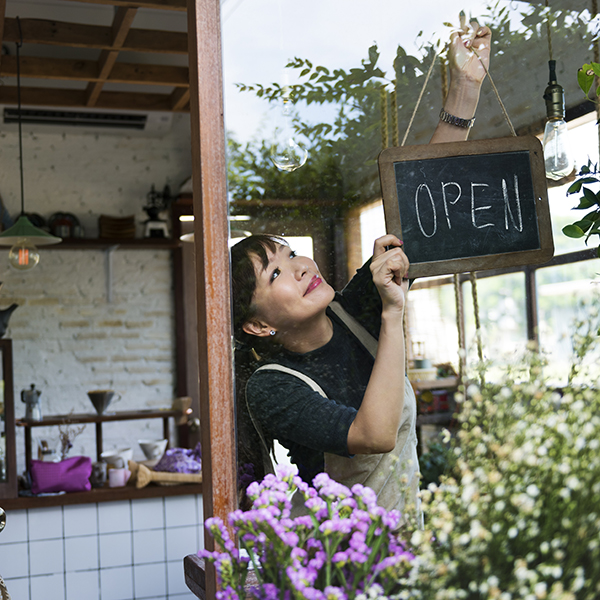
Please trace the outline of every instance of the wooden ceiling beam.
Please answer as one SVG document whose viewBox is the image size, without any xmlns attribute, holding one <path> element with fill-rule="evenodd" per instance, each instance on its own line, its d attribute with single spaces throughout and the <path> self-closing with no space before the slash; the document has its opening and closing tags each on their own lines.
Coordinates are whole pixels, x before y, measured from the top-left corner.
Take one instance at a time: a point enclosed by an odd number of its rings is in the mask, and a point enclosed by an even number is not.
<svg viewBox="0 0 600 600">
<path fill-rule="evenodd" d="M 98 61 L 90 61 L 34 57 L 21 57 L 21 77 L 28 78 L 74 81 L 99 81 Z M 121 83 L 145 85 L 159 85 L 179 87 L 187 87 L 189 83 L 188 67 L 178 66 L 150 65 L 135 63 L 128 63 L 116 62 L 107 80 L 112 83 Z M 16 77 L 16 58 L 12 56 L 4 56 L 0 71 L 0 77 Z"/>
<path fill-rule="evenodd" d="M 187 5 L 187 0 L 69 0 L 71 1 L 82 2 L 94 4 L 109 5 L 130 8 L 144 8 L 179 11 L 183 12 L 186 11 Z"/>
<path fill-rule="evenodd" d="M 20 19 L 24 44 L 43 44 L 104 50 L 112 50 L 113 33 L 112 27 L 80 24 L 38 19 Z M 149 52 L 187 55 L 187 34 L 179 32 L 131 29 L 121 49 L 122 51 L 137 52 Z M 16 19 L 12 18 L 5 18 L 4 41 L 16 42 L 20 40 Z"/>
<path fill-rule="evenodd" d="M 175 112 L 171 104 L 171 95 L 128 92 L 104 92 L 99 98 L 95 108 L 113 110 L 154 111 Z M 53 88 L 43 88 L 21 87 L 22 104 L 28 106 L 86 108 L 86 90 L 73 90 Z M 13 86 L 0 86 L 0 104 L 17 105 L 17 88 Z M 176 112 L 188 112 L 182 109 Z"/>
<path fill-rule="evenodd" d="M 190 91 L 189 87 L 187 88 L 179 88 L 174 90 L 170 95 L 171 107 L 174 112 L 179 112 L 185 109 L 189 110 Z"/>
<path fill-rule="evenodd" d="M 103 50 L 98 62 L 98 81 L 88 83 L 86 105 L 89 107 L 95 106 L 105 82 L 108 78 L 116 62 L 120 48 L 123 46 L 137 13 L 138 8 L 131 8 L 119 7 L 116 12 L 112 25 L 112 42 L 110 51 Z"/>
</svg>

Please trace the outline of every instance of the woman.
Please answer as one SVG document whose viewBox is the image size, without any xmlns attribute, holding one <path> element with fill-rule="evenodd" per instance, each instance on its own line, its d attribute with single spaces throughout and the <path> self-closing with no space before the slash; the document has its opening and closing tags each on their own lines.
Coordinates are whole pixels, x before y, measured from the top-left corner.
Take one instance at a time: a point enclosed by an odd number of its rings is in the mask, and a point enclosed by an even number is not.
<svg viewBox="0 0 600 600">
<path fill-rule="evenodd" d="M 314 260 L 296 255 L 282 239 L 271 236 L 252 236 L 232 247 L 234 319 L 235 335 L 242 348 L 253 349 L 256 360 L 251 365 L 236 357 L 236 371 L 251 375 L 244 390 L 249 413 L 263 441 L 274 438 L 286 447 L 302 478 L 310 483 L 316 474 L 325 470 L 335 479 L 349 486 L 358 481 L 376 490 L 379 503 L 387 509 L 416 505 L 419 475 L 416 448 L 416 401 L 406 376 L 403 321 L 408 283 L 406 279 L 409 263 L 399 240 L 391 234 L 376 240 L 372 259 L 361 268 L 342 292 L 337 294 L 321 275 Z M 466 138 L 477 104 L 489 57 L 491 32 L 474 22 L 452 34 L 450 49 L 451 84 L 432 142 L 460 141 Z M 250 424 L 240 417 L 241 436 Z M 256 438 L 249 445 L 256 447 L 262 443 Z"/>
</svg>

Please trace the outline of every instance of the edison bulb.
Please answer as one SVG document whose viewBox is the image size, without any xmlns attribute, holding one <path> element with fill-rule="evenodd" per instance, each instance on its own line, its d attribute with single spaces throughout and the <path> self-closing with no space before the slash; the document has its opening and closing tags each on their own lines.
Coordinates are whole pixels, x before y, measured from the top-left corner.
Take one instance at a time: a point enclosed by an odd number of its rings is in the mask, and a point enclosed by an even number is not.
<svg viewBox="0 0 600 600">
<path fill-rule="evenodd" d="M 270 155 L 271 161 L 280 171 L 291 172 L 299 168 L 305 164 L 309 153 L 298 143 L 294 140 L 294 131 L 292 123 L 292 106 L 288 97 L 284 97 L 279 126 L 275 130 L 275 140 L 271 148 Z"/>
<path fill-rule="evenodd" d="M 564 119 L 556 118 L 547 120 L 544 133 L 543 142 L 544 156 L 546 175 L 549 179 L 558 180 L 570 174 L 573 168 L 570 156 L 568 141 L 568 132 L 567 125 Z"/>
<path fill-rule="evenodd" d="M 25 242 L 15 244 L 10 250 L 8 257 L 10 265 L 17 270 L 24 271 L 32 269 L 39 263 L 39 253 L 36 247 L 32 244 Z"/>
<path fill-rule="evenodd" d="M 291 172 L 299 168 L 304 165 L 307 159 L 308 153 L 301 145 L 295 142 L 293 138 L 290 137 L 280 142 L 273 145 L 271 149 L 271 159 L 274 165 L 281 171 Z"/>
</svg>

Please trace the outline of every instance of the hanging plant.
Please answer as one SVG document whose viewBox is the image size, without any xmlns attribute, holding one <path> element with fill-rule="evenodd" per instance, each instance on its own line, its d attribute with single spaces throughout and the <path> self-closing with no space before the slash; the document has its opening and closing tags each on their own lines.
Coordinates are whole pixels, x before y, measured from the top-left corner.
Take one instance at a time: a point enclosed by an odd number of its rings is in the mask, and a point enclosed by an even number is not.
<svg viewBox="0 0 600 600">
<path fill-rule="evenodd" d="M 600 173 L 597 164 L 589 163 L 582 167 L 575 182 L 568 188 L 567 195 L 581 193 L 579 205 L 573 210 L 590 210 L 585 216 L 579 220 L 566 226 L 562 230 L 564 235 L 573 238 L 585 238 L 586 246 L 591 235 L 600 235 L 600 191 L 595 191 L 588 185 L 600 183 Z M 600 77 L 600 64 L 596 63 L 582 65 L 578 72 L 578 83 L 587 98 L 596 77 Z M 600 90 L 600 85 L 595 90 L 596 98 Z M 596 252 L 600 258 L 600 243 Z"/>
</svg>

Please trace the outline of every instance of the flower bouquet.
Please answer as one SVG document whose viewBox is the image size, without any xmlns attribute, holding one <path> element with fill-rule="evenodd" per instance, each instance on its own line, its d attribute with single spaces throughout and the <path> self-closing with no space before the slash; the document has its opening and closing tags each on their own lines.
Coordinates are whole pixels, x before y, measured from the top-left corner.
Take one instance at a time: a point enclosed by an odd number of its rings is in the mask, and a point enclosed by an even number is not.
<svg viewBox="0 0 600 600">
<path fill-rule="evenodd" d="M 239 548 L 231 539 L 223 522 L 217 518 L 207 520 L 206 525 L 220 548 L 213 552 L 202 550 L 199 555 L 215 564 L 221 587 L 217 597 L 221 599 L 242 599 L 249 597 L 264 600 L 307 598 L 317 600 L 336 600 L 386 596 L 399 590 L 414 558 L 407 546 L 393 532 L 399 527 L 401 515 L 398 511 L 387 512 L 377 505 L 375 493 L 369 488 L 356 484 L 351 490 L 333 481 L 323 472 L 314 479 L 314 487 L 310 487 L 299 478 L 294 468 L 279 465 L 276 475 L 267 475 L 261 483 L 253 482 L 247 490 L 253 506 L 247 511 L 235 511 L 229 515 L 229 524 L 239 541 Z M 306 514 L 292 518 L 292 494 L 300 494 Z M 257 585 L 247 586 L 249 568 L 254 570 Z"/>
</svg>

